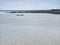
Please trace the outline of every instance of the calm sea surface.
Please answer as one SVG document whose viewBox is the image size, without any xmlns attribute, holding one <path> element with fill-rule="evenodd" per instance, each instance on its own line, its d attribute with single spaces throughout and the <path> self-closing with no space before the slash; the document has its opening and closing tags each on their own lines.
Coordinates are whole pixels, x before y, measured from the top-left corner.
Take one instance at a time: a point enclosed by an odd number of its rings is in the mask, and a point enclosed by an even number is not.
<svg viewBox="0 0 60 45">
<path fill-rule="evenodd" d="M 13 14 L 9 13 L 0 13 L 0 45 L 60 45 L 60 15 L 56 14 L 50 14 L 42 13 L 44 14 L 40 13 L 23 13 L 24 16 L 16 16 L 18 15 L 11 13 Z"/>
</svg>

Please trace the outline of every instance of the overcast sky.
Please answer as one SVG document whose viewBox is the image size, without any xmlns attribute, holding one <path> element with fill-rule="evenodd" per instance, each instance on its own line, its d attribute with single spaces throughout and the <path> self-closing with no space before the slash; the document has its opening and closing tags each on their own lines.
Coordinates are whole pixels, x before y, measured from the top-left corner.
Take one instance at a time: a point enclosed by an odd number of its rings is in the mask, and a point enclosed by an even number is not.
<svg viewBox="0 0 60 45">
<path fill-rule="evenodd" d="M 0 10 L 38 10 L 47 9 L 60 8 L 59 4 L 60 6 L 60 0 L 0 0 Z"/>
</svg>

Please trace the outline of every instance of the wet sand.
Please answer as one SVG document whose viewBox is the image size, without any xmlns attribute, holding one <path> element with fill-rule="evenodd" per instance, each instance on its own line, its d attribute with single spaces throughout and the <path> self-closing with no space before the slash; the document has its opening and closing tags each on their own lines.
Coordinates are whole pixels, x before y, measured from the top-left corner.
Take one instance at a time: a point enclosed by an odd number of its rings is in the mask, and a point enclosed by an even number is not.
<svg viewBox="0 0 60 45">
<path fill-rule="evenodd" d="M 28 13 L 24 13 L 24 16 L 16 16 L 16 14 L 12 14 L 6 13 L 3 14 L 4 13 L 0 14 L 0 45 L 60 45 L 60 16 L 59 15 L 49 14 L 38 14 L 32 13 L 34 14 Z"/>
</svg>

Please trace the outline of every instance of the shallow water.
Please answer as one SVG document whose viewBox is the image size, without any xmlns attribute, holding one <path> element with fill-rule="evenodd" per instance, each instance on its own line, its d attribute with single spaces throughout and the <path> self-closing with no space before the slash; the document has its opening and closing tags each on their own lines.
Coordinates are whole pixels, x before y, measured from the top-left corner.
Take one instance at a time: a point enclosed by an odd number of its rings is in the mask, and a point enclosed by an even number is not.
<svg viewBox="0 0 60 45">
<path fill-rule="evenodd" d="M 16 16 L 16 14 L 2 13 L 0 15 L 0 45 L 60 45 L 60 15 L 54 14 L 49 14 L 43 13 L 45 14 L 39 13 L 24 13 L 23 12 L 24 16 Z"/>
</svg>

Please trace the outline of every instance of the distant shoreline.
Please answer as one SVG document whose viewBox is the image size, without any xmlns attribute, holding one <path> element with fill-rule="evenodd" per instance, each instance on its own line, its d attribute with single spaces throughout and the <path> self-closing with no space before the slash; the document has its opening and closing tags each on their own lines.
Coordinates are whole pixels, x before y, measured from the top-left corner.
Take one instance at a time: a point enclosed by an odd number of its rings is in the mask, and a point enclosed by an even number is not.
<svg viewBox="0 0 60 45">
<path fill-rule="evenodd" d="M 52 9 L 50 10 L 0 10 L 0 13 L 2 11 L 3 12 L 4 11 L 8 13 L 47 13 L 56 14 L 60 14 L 60 9 Z"/>
</svg>

